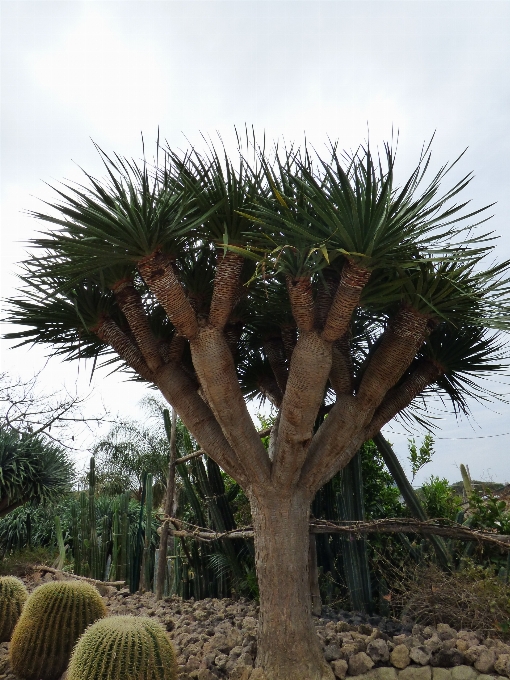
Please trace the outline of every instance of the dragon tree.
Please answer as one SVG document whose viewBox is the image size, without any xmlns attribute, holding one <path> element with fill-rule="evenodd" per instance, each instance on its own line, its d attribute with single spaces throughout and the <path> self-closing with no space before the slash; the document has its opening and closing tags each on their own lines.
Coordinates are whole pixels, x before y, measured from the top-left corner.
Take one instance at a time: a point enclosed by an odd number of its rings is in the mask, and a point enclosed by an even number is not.
<svg viewBox="0 0 510 680">
<path fill-rule="evenodd" d="M 9 321 L 23 327 L 7 336 L 25 343 L 45 343 L 69 361 L 88 357 L 125 370 L 162 393 L 205 452 L 244 489 L 251 505 L 260 599 L 257 664 L 269 680 L 330 680 L 334 677 L 314 631 L 308 573 L 310 505 L 317 491 L 352 459 L 362 444 L 396 416 L 426 422 L 428 398 L 439 395 L 457 411 L 468 413 L 470 397 L 483 400 L 496 396 L 481 379 L 507 365 L 503 334 L 508 328 L 508 262 L 496 263 L 491 255 L 494 235 L 483 228 L 487 208 L 471 209 L 460 197 L 473 175 L 452 179 L 460 164 L 447 164 L 430 176 L 430 148 L 425 146 L 413 173 L 398 186 L 394 176 L 395 152 L 388 144 L 375 156 L 368 145 L 347 154 L 331 143 L 322 154 L 305 147 L 259 147 L 251 138 L 229 155 L 221 143 L 183 151 L 160 147 L 159 158 L 151 163 L 99 152 L 105 165 L 103 179 L 85 173 L 84 184 L 65 183 L 54 186 L 57 198 L 34 216 L 45 223 L 22 266 L 19 293 L 9 301 Z M 264 448 L 246 404 L 256 396 L 270 401 L 276 415 L 268 449 Z"/>
</svg>

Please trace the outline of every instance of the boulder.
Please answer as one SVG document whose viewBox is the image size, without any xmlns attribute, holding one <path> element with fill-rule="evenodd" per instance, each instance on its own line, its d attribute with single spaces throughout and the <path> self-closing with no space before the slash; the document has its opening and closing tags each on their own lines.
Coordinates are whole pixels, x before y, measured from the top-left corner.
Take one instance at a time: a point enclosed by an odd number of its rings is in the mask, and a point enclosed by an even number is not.
<svg viewBox="0 0 510 680">
<path fill-rule="evenodd" d="M 378 662 L 386 663 L 389 659 L 390 655 L 388 646 L 385 640 L 379 638 L 371 641 L 367 646 L 366 652 L 375 663 L 380 663 Z"/>
<path fill-rule="evenodd" d="M 339 680 L 345 680 L 347 673 L 348 667 L 348 663 L 343 659 L 339 659 L 331 662 L 331 666 L 336 678 Z"/>
<path fill-rule="evenodd" d="M 373 661 L 365 652 L 361 651 L 354 655 L 349 658 L 348 664 L 349 674 L 352 676 L 357 676 L 368 672 L 374 665 Z"/>
<path fill-rule="evenodd" d="M 430 666 L 423 666 L 419 667 L 415 666 L 409 666 L 399 672 L 398 676 L 398 680 L 431 680 L 432 673 Z"/>
<path fill-rule="evenodd" d="M 409 652 L 410 659 L 415 663 L 422 666 L 425 666 L 429 663 L 431 655 L 430 649 L 421 644 L 420 646 L 412 647 Z"/>
<path fill-rule="evenodd" d="M 430 663 L 432 666 L 450 668 L 462 665 L 464 662 L 464 654 L 455 648 L 452 649 L 440 649 L 431 655 Z"/>
<path fill-rule="evenodd" d="M 474 667 L 482 674 L 490 674 L 494 669 L 494 664 L 496 660 L 496 655 L 493 649 L 485 649 L 485 651 L 482 651 L 478 658 L 474 663 Z"/>
<path fill-rule="evenodd" d="M 399 669 L 404 669 L 410 664 L 410 660 L 409 651 L 406 645 L 402 644 L 398 644 L 393 650 L 390 655 L 390 661 L 393 666 Z"/>
<path fill-rule="evenodd" d="M 478 674 L 476 670 L 470 666 L 464 665 L 460 665 L 452 668 L 451 673 L 452 680 L 477 680 Z"/>
<path fill-rule="evenodd" d="M 494 668 L 496 672 L 500 675 L 510 678 L 510 654 L 500 654 L 494 664 Z"/>
</svg>

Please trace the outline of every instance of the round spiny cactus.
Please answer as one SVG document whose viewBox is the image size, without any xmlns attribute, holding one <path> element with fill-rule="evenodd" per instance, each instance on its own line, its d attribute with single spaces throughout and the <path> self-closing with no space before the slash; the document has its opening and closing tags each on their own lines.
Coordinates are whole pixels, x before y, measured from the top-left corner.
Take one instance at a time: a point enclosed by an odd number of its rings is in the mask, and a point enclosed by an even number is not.
<svg viewBox="0 0 510 680">
<path fill-rule="evenodd" d="M 14 673 L 25 680 L 55 680 L 61 676 L 66 668 L 76 642 L 88 626 L 98 619 L 106 616 L 106 608 L 101 597 L 96 589 L 88 583 L 73 581 L 59 581 L 45 584 L 37 588 L 29 597 L 12 635 L 10 658 Z"/>
<path fill-rule="evenodd" d="M 175 680 L 177 676 L 176 656 L 174 649 L 161 625 L 149 617 L 115 616 L 97 622 L 86 631 L 75 647 L 68 670 L 67 680 Z"/>
<path fill-rule="evenodd" d="M 13 631 L 28 596 L 28 592 L 21 580 L 15 577 L 9 576 L 4 577 L 0 577 L 0 642 L 5 642 L 10 640 Z"/>
</svg>

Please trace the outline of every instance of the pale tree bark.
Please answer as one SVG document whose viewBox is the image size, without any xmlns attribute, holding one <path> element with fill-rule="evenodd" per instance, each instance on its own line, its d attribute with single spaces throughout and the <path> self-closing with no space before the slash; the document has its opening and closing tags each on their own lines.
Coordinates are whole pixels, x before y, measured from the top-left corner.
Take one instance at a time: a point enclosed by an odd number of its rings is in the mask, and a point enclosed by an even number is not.
<svg viewBox="0 0 510 680">
<path fill-rule="evenodd" d="M 313 626 L 308 564 L 310 507 L 311 499 L 307 494 L 297 492 L 284 496 L 278 488 L 267 489 L 259 498 L 251 493 L 250 500 L 253 521 L 257 571 L 260 596 L 258 653 L 256 665 L 263 669 L 268 680 L 334 680 L 333 672 L 324 658 L 319 640 Z"/>
</svg>

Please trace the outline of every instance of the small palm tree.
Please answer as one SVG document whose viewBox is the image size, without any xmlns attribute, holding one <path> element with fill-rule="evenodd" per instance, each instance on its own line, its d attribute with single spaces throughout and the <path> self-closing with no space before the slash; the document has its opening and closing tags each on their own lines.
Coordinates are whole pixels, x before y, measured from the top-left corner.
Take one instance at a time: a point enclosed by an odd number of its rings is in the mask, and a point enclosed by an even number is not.
<svg viewBox="0 0 510 680">
<path fill-rule="evenodd" d="M 68 359 L 102 357 L 161 391 L 198 443 L 245 491 L 252 510 L 260 601 L 258 663 L 272 680 L 332 679 L 313 628 L 307 570 L 310 504 L 318 489 L 348 464 L 362 444 L 398 415 L 423 419 L 428 397 L 437 394 L 450 399 L 456 409 L 467 413 L 467 395 L 481 400 L 494 396 L 477 379 L 504 367 L 506 356 L 501 333 L 509 329 L 508 263 L 486 264 L 494 238 L 480 229 L 485 209 L 470 212 L 457 198 L 471 180 L 470 174 L 441 194 L 441 185 L 453 166 L 447 164 L 427 182 L 430 154 L 426 147 L 408 181 L 400 189 L 394 182 L 395 153 L 388 145 L 379 159 L 367 147 L 343 156 L 334 144 L 323 159 L 306 148 L 258 148 L 253 140 L 250 154 L 241 148 L 234 161 L 211 143 L 203 154 L 195 149 L 182 154 L 167 148 L 162 165 L 154 167 L 101 153 L 107 174 L 104 182 L 87 175 L 86 186 L 66 185 L 57 189 L 59 198 L 46 213 L 34 214 L 49 227 L 34 243 L 22 277 L 23 291 L 11 303 L 10 321 L 23 327 L 10 335 L 24 342 L 46 343 Z M 267 451 L 250 416 L 245 401 L 256 396 L 269 400 L 278 411 Z"/>
</svg>

